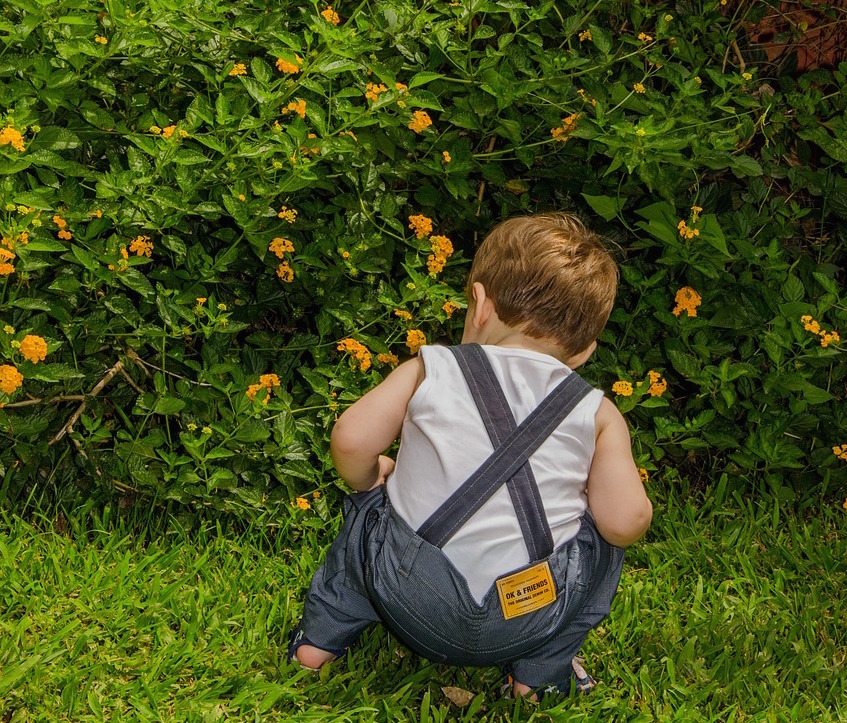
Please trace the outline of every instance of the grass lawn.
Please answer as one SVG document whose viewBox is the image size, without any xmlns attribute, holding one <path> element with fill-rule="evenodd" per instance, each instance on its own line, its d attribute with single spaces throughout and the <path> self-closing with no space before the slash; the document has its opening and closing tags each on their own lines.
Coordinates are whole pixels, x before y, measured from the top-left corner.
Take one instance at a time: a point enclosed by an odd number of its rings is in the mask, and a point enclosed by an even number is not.
<svg viewBox="0 0 847 723">
<path fill-rule="evenodd" d="M 381 628 L 371 628 L 350 655 L 316 675 L 286 663 L 284 639 L 299 614 L 301 596 L 335 528 L 281 526 L 275 535 L 254 531 L 234 535 L 212 524 L 188 533 L 173 522 L 149 523 L 138 512 L 119 518 L 79 510 L 58 534 L 44 516 L 35 516 L 33 525 L 0 510 L 0 721 L 180 721 L 257 720 L 280 721 L 606 721 L 610 720 L 749 721 L 831 721 L 847 719 L 847 609 L 847 514 L 836 501 L 747 501 L 719 486 L 705 500 L 678 481 L 673 489 L 650 482 L 656 513 L 646 540 L 629 550 L 622 584 L 610 618 L 585 644 L 586 668 L 603 683 L 586 699 L 545 700 L 541 704 L 497 699 L 499 676 L 496 669 L 457 669 L 429 663 L 408 651 Z M 443 695 L 442 686 L 456 686 L 477 694 L 468 707 L 456 707 Z"/>
</svg>

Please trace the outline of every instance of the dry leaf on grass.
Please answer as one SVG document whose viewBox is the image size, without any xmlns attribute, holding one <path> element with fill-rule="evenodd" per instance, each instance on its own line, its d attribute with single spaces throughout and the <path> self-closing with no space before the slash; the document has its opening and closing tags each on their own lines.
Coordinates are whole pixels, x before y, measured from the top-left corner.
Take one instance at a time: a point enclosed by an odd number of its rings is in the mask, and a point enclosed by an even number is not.
<svg viewBox="0 0 847 723">
<path fill-rule="evenodd" d="M 454 704 L 460 707 L 466 706 L 474 699 L 475 694 L 470 691 L 456 687 L 447 686 L 441 688 L 442 691 L 447 698 Z"/>
</svg>

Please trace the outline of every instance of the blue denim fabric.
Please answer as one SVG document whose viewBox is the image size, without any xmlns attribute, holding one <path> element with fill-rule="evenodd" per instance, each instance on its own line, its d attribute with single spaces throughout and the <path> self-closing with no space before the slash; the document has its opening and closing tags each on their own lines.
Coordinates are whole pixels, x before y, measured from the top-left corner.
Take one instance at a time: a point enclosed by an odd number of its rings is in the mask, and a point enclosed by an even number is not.
<svg viewBox="0 0 847 723">
<path fill-rule="evenodd" d="M 494 584 L 479 605 L 474 599 L 465 580 L 441 550 L 417 535 L 391 507 L 382 487 L 367 492 L 349 495 L 345 500 L 346 518 L 341 532 L 329 549 L 323 565 L 314 576 L 305 603 L 301 628 L 314 644 L 322 648 L 347 648 L 370 623 L 380 620 L 414 651 L 430 660 L 464 666 L 498 665 L 508 667 L 515 679 L 529 686 L 555 685 L 567 691 L 571 673 L 571 662 L 588 634 L 608 613 L 619 583 L 624 551 L 605 542 L 600 536 L 589 513 L 583 516 L 577 535 L 553 551 L 548 558 L 558 597 L 552 604 L 528 614 L 505 620 Z"/>
</svg>

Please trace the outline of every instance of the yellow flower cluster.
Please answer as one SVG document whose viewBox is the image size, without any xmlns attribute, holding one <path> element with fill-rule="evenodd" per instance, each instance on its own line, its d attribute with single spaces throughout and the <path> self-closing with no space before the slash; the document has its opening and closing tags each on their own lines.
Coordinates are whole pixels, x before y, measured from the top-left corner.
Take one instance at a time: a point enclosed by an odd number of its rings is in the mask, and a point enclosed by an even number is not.
<svg viewBox="0 0 847 723">
<path fill-rule="evenodd" d="M 259 383 L 249 385 L 245 395 L 252 401 L 254 401 L 257 393 L 262 389 L 266 389 L 267 393 L 262 400 L 263 404 L 267 405 L 269 398 L 274 387 L 280 387 L 280 382 L 278 376 L 272 373 L 266 374 L 260 376 Z"/>
<path fill-rule="evenodd" d="M 246 75 L 247 73 L 246 64 L 238 62 L 240 63 L 235 63 L 233 68 L 229 71 L 229 76 L 233 76 Z"/>
<path fill-rule="evenodd" d="M 633 392 L 633 388 L 631 383 L 627 381 L 623 380 L 619 380 L 612 385 L 612 390 L 616 395 L 625 396 L 631 396 Z"/>
<path fill-rule="evenodd" d="M 847 444 L 843 444 L 841 445 L 837 445 L 832 447 L 833 452 L 836 457 L 842 460 L 847 461 Z"/>
<path fill-rule="evenodd" d="M 642 32 L 638 34 L 638 39 L 643 42 L 651 42 L 654 38 L 646 33 Z"/>
<path fill-rule="evenodd" d="M 551 130 L 551 134 L 556 141 L 561 142 L 566 142 L 569 136 L 577 127 L 577 123 L 581 116 L 581 113 L 574 113 L 562 119 L 562 126 L 553 128 Z"/>
<path fill-rule="evenodd" d="M 138 256 L 146 256 L 150 259 L 152 255 L 153 243 L 147 236 L 138 235 L 130 244 L 129 251 L 134 253 Z"/>
<path fill-rule="evenodd" d="M 310 503 L 305 498 L 301 497 L 297 497 L 296 500 L 291 503 L 291 505 L 305 511 L 310 509 L 311 507 Z"/>
<path fill-rule="evenodd" d="M 690 239 L 696 236 L 699 236 L 699 229 L 694 228 L 690 228 L 687 224 L 685 220 L 680 220 L 677 226 L 680 236 L 686 239 Z"/>
<path fill-rule="evenodd" d="M 637 94 L 642 94 L 646 92 L 646 89 L 642 82 L 637 82 L 633 85 L 633 89 Z"/>
<path fill-rule="evenodd" d="M 592 35 L 590 29 L 587 29 L 581 32 L 580 32 L 578 37 L 580 41 L 592 41 Z"/>
<path fill-rule="evenodd" d="M 352 338 L 346 338 L 338 343 L 337 350 L 349 352 L 353 358 L 358 364 L 361 371 L 367 371 L 371 365 L 371 353 L 364 345 Z"/>
<path fill-rule="evenodd" d="M 277 215 L 279 218 L 284 220 L 291 224 L 295 222 L 298 211 L 295 209 L 289 209 L 287 206 L 283 205 Z"/>
<path fill-rule="evenodd" d="M 685 286 L 679 289 L 675 296 L 676 307 L 671 311 L 675 316 L 679 316 L 685 310 L 689 317 L 696 317 L 697 313 L 696 309 L 701 303 L 701 297 L 693 288 Z"/>
<path fill-rule="evenodd" d="M 408 227 L 415 231 L 417 239 L 421 239 L 431 234 L 433 228 L 431 219 L 423 215 L 411 215 L 409 218 L 410 223 Z"/>
<path fill-rule="evenodd" d="M 290 240 L 282 237 L 275 237 L 269 245 L 269 250 L 273 253 L 281 260 L 284 256 L 283 256 L 285 252 L 294 253 L 294 246 Z"/>
<path fill-rule="evenodd" d="M 323 18 L 332 25 L 337 26 L 340 22 L 340 18 L 337 12 L 336 12 L 330 7 L 328 7 L 320 13 Z"/>
<path fill-rule="evenodd" d="M 418 110 L 413 113 L 412 118 L 407 126 L 416 133 L 420 133 L 428 127 L 432 125 L 432 121 L 429 116 L 425 111 Z"/>
<path fill-rule="evenodd" d="M 597 100 L 588 96 L 585 90 L 581 88 L 577 90 L 577 93 L 581 99 L 585 102 L 590 102 L 591 106 L 596 106 Z"/>
<path fill-rule="evenodd" d="M 19 372 L 15 366 L 4 364 L 0 366 L 0 390 L 6 394 L 11 394 L 21 386 L 23 381 L 23 377 Z"/>
<path fill-rule="evenodd" d="M 696 223 L 699 219 L 700 215 L 704 209 L 696 205 L 691 206 L 692 218 L 692 223 Z"/>
<path fill-rule="evenodd" d="M 379 95 L 387 91 L 387 87 L 383 84 L 379 84 L 367 83 L 365 97 L 371 101 L 375 102 L 379 99 Z"/>
<path fill-rule="evenodd" d="M 47 345 L 45 340 L 41 336 L 35 335 L 27 335 L 20 341 L 20 352 L 25 358 L 33 363 L 37 363 L 46 359 L 47 349 Z"/>
<path fill-rule="evenodd" d="M 409 311 L 399 309 L 395 309 L 394 314 L 398 317 L 405 320 L 412 320 L 412 315 Z"/>
<path fill-rule="evenodd" d="M 801 317 L 801 321 L 804 325 L 804 329 L 813 333 L 820 337 L 820 342 L 822 347 L 828 347 L 831 342 L 840 342 L 840 336 L 836 330 L 828 331 L 822 329 L 818 321 L 809 315 L 805 315 Z"/>
<path fill-rule="evenodd" d="M 452 159 L 450 153 L 446 150 L 442 152 L 442 164 L 446 165 L 450 163 Z"/>
<path fill-rule="evenodd" d="M 411 354 L 416 354 L 420 347 L 426 344 L 426 338 L 424 333 L 419 330 L 409 330 L 407 333 L 407 339 L 406 344 L 409 349 Z"/>
<path fill-rule="evenodd" d="M 446 301 L 442 307 L 442 309 L 446 314 L 448 318 L 451 318 L 453 313 L 461 308 L 460 306 L 451 301 Z"/>
<path fill-rule="evenodd" d="M 301 117 L 301 119 L 305 119 L 306 113 L 306 101 L 302 99 L 289 102 L 287 106 L 281 109 L 281 113 L 285 115 L 291 112 L 295 113 Z"/>
<path fill-rule="evenodd" d="M 296 64 L 281 58 L 278 58 L 276 62 L 276 67 L 282 72 L 288 74 L 295 74 L 301 71 L 300 64 L 302 63 L 302 59 L 299 55 L 295 55 Z"/>
<path fill-rule="evenodd" d="M 650 370 L 648 373 L 650 380 L 650 385 L 647 392 L 652 396 L 661 396 L 667 389 L 667 381 L 657 371 Z"/>
<path fill-rule="evenodd" d="M 108 39 L 106 37 L 99 35 L 95 35 L 95 42 L 104 45 L 108 43 Z"/>
<path fill-rule="evenodd" d="M 454 250 L 451 240 L 445 236 L 434 235 L 430 237 L 431 246 L 433 253 L 428 256 L 427 264 L 431 277 L 442 271 L 446 263 L 447 259 L 453 254 Z"/>
<path fill-rule="evenodd" d="M 389 364 L 395 366 L 399 363 L 399 359 L 396 354 L 390 353 L 382 353 L 377 356 L 378 362 L 385 364 Z"/>
<path fill-rule="evenodd" d="M 644 485 L 648 482 L 649 478 L 648 471 L 644 468 L 640 468 L 639 466 L 638 471 L 641 480 Z"/>
<path fill-rule="evenodd" d="M 281 280 L 286 283 L 291 283 L 294 278 L 294 272 L 291 266 L 287 262 L 279 263 L 276 273 Z"/>
<path fill-rule="evenodd" d="M 11 126 L 8 126 L 0 131 L 0 146 L 5 145 L 10 145 L 18 151 L 22 153 L 25 149 L 21 132 L 15 129 Z"/>
</svg>

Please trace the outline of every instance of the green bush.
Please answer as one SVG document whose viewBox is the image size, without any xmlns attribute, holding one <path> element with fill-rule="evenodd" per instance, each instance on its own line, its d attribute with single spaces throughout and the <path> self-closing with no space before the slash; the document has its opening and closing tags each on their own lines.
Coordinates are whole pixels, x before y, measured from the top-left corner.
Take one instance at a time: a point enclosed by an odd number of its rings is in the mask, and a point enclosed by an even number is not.
<svg viewBox="0 0 847 723">
<path fill-rule="evenodd" d="M 475 243 L 503 216 L 553 208 L 579 213 L 614 242 L 624 275 L 616 308 L 585 376 L 614 396 L 633 427 L 637 460 L 646 474 L 673 473 L 743 487 L 760 478 L 789 498 L 797 488 L 844 489 L 847 466 L 834 447 L 846 443 L 844 343 L 830 332 L 847 329 L 843 281 L 847 187 L 846 67 L 791 77 L 745 47 L 743 25 L 763 15 L 768 5 L 482 1 L 456 3 L 401 0 L 323 5 L 281 2 L 9 0 L 0 12 L 0 208 L 2 228 L 0 311 L 3 398 L 0 498 L 23 499 L 47 488 L 62 495 L 93 487 L 251 516 L 282 509 L 315 525 L 328 515 L 325 493 L 335 482 L 328 454 L 328 430 L 339 411 L 380 380 L 423 334 L 428 343 L 457 341 L 462 322 L 463 284 Z"/>
</svg>

